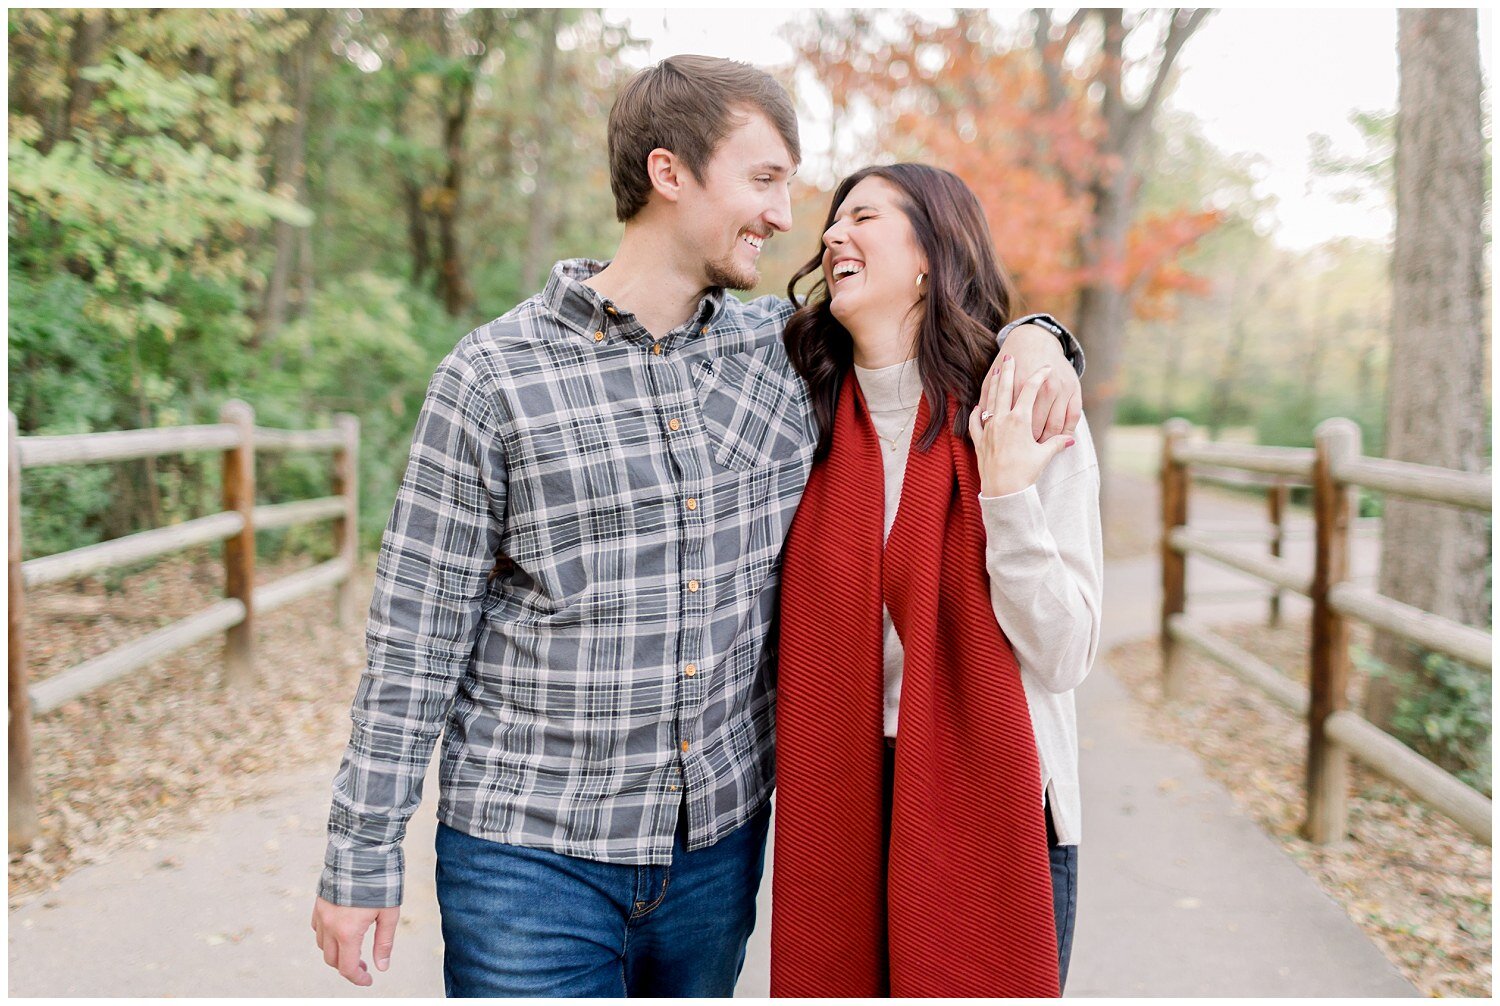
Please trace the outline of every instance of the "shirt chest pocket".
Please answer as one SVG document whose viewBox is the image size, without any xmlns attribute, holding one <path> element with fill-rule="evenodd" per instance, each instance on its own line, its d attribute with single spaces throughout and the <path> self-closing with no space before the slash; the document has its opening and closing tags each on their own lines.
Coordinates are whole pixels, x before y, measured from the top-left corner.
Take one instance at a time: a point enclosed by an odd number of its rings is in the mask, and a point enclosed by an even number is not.
<svg viewBox="0 0 1500 1006">
<path fill-rule="evenodd" d="M 693 379 L 714 462 L 723 469 L 743 471 L 794 459 L 807 440 L 804 418 L 807 408 L 805 387 L 786 360 L 784 350 L 777 344 L 749 352 L 700 361 L 694 369 Z"/>
</svg>

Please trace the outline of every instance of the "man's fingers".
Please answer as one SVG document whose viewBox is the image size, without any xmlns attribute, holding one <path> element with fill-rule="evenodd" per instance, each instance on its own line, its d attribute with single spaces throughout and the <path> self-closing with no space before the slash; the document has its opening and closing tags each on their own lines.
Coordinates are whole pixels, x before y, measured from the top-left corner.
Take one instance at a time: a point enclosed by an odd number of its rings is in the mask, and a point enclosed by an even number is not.
<svg viewBox="0 0 1500 1006">
<path fill-rule="evenodd" d="M 1043 433 L 1043 439 L 1049 439 L 1065 432 L 1066 418 L 1068 399 L 1059 393 L 1054 396 L 1045 418 Z M 1041 409 L 1043 403 L 1039 402 L 1037 412 Z"/>
<path fill-rule="evenodd" d="M 339 958 L 338 943 L 331 932 L 319 930 L 319 946 L 323 953 L 323 958 L 327 965 L 337 970 Z"/>
<path fill-rule="evenodd" d="M 1069 397 L 1066 409 L 1064 431 L 1071 436 L 1076 434 L 1078 424 L 1082 416 L 1082 396 L 1081 389 Z"/>
<path fill-rule="evenodd" d="M 383 972 L 388 969 L 396 934 L 399 909 L 383 909 L 376 917 L 373 955 L 376 968 Z"/>
<path fill-rule="evenodd" d="M 364 930 L 357 933 L 343 935 L 337 942 L 337 968 L 340 974 L 356 986 L 369 986 L 373 981 L 364 960 L 359 959 Z"/>
<path fill-rule="evenodd" d="M 1018 414 L 1018 418 L 1025 417 L 1029 418 L 1034 416 L 1038 393 L 1047 379 L 1051 370 L 1050 366 L 1044 366 L 1032 375 L 1022 386 L 1015 402 L 1014 409 Z M 1033 436 L 1036 437 L 1037 431 L 1033 420 Z"/>
</svg>

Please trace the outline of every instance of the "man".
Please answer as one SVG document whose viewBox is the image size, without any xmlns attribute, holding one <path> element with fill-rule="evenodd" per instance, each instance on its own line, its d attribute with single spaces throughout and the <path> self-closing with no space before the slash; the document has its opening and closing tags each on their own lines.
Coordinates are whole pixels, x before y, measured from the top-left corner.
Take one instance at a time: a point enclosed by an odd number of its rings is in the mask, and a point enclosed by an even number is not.
<svg viewBox="0 0 1500 1006">
<path fill-rule="evenodd" d="M 443 730 L 437 873 L 448 995 L 731 995 L 753 923 L 773 785 L 774 622 L 781 546 L 809 472 L 816 437 L 803 384 L 789 366 L 779 338 L 792 304 L 770 297 L 743 304 L 724 291 L 755 286 L 762 243 L 791 224 L 788 184 L 800 158 L 795 115 L 786 93 L 767 74 L 728 60 L 677 56 L 636 75 L 621 92 L 608 122 L 611 183 L 625 236 L 608 266 L 579 259 L 557 264 L 544 291 L 462 339 L 433 376 L 380 554 L 367 638 L 370 659 L 353 704 L 354 730 L 335 784 L 328 851 L 312 922 L 326 961 L 356 985 L 373 984 L 360 947 L 373 922 L 375 968 L 388 968 L 402 893 L 402 840 L 436 736 Z M 1006 344 L 1023 374 L 1064 360 L 1054 335 L 1027 325 Z M 1059 428 L 1078 385 L 1066 366 L 1055 400 Z"/>
</svg>

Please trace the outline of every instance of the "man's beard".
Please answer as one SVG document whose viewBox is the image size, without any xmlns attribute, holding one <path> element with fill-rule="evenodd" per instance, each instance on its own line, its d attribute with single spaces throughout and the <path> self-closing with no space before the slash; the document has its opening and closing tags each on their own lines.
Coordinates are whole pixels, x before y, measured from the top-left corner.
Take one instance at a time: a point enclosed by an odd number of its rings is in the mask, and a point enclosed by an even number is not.
<svg viewBox="0 0 1500 1006">
<path fill-rule="evenodd" d="M 705 266 L 706 276 L 710 286 L 742 291 L 753 289 L 760 282 L 760 276 L 757 270 L 752 267 L 743 267 L 734 261 L 733 252 L 721 259 L 707 262 Z"/>
</svg>

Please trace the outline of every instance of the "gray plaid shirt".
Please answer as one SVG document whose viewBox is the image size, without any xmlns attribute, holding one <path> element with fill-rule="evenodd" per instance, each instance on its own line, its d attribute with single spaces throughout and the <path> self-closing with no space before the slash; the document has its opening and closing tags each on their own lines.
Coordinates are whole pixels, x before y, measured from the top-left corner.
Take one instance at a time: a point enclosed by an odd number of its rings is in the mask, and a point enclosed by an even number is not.
<svg viewBox="0 0 1500 1006">
<path fill-rule="evenodd" d="M 686 814 L 688 849 L 712 845 L 765 806 L 773 786 L 774 623 L 782 544 L 809 474 L 817 434 L 806 392 L 780 344 L 791 303 L 769 296 L 745 304 L 716 290 L 703 298 L 693 319 L 656 342 L 633 317 L 581 283 L 603 263 L 572 259 L 556 265 L 544 291 L 465 337 L 437 368 L 418 419 L 406 470 L 383 539 L 366 637 L 369 659 L 352 707 L 353 731 L 334 785 L 321 896 L 335 904 L 380 907 L 400 904 L 403 880 L 402 840 L 437 736 L 443 731 L 438 816 L 446 825 L 478 837 L 621 864 L 669 864 L 679 813 Z"/>
</svg>

